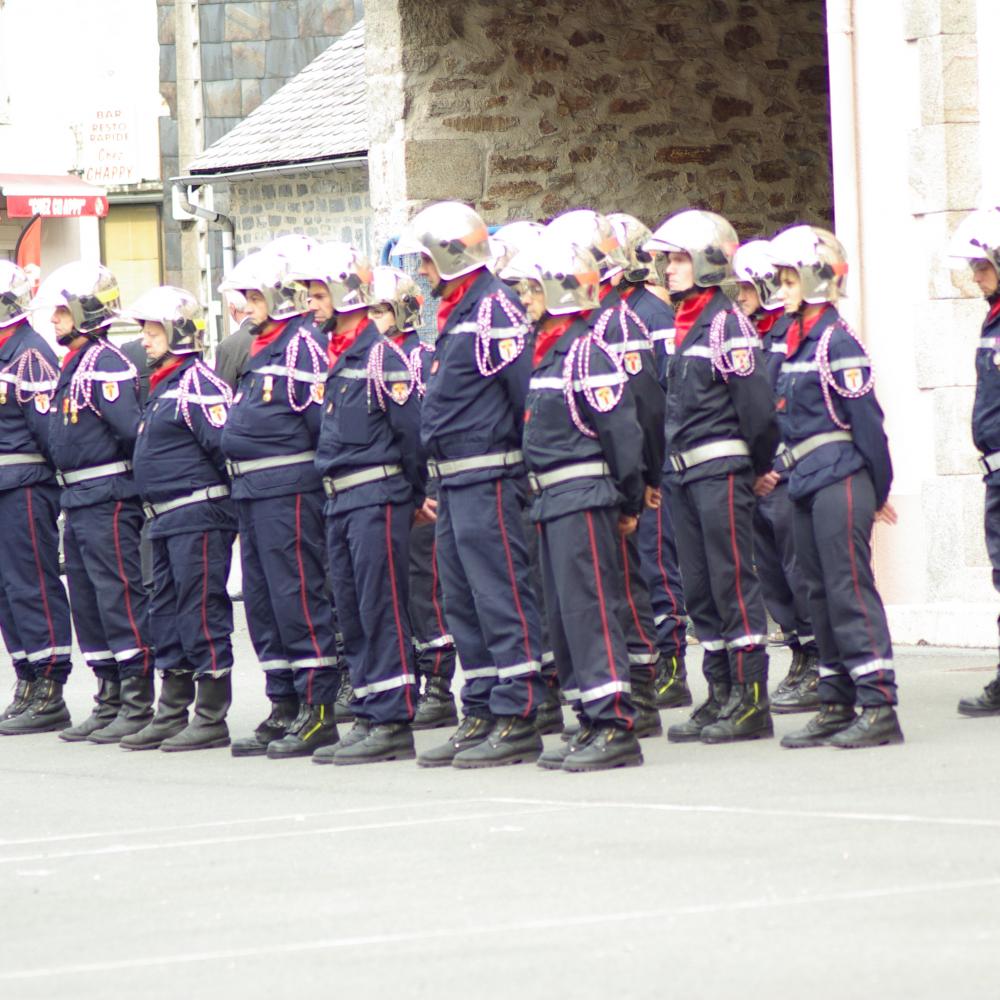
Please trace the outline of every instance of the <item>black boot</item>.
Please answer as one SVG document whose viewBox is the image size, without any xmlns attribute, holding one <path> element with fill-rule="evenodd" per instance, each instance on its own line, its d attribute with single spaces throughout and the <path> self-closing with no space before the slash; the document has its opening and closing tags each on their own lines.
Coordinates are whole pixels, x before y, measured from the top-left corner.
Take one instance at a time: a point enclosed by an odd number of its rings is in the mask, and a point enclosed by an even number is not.
<svg viewBox="0 0 1000 1000">
<path fill-rule="evenodd" d="M 70 724 L 70 714 L 63 698 L 63 682 L 43 678 L 35 681 L 32 686 L 31 699 L 24 711 L 0 724 L 0 735 L 9 736 L 42 733 L 65 730 Z"/>
<path fill-rule="evenodd" d="M 982 694 L 974 697 L 960 699 L 958 706 L 958 713 L 970 717 L 1000 715 L 1000 671 L 998 676 L 985 687 Z"/>
<path fill-rule="evenodd" d="M 192 720 L 188 726 L 176 735 L 164 741 L 159 748 L 165 752 L 183 752 L 226 747 L 230 745 L 230 736 L 226 719 L 232 700 L 231 674 L 227 672 L 219 676 L 203 675 L 197 679 L 197 693 Z"/>
<path fill-rule="evenodd" d="M 313 762 L 317 764 L 333 764 L 335 755 L 343 748 L 350 747 L 367 739 L 372 726 L 367 718 L 357 716 L 350 730 L 337 743 L 318 748 L 312 755 Z"/>
<path fill-rule="evenodd" d="M 22 713 L 27 707 L 31 699 L 31 694 L 34 681 L 18 677 L 16 683 L 11 703 L 0 713 L 0 723 Z"/>
<path fill-rule="evenodd" d="M 560 741 L 554 749 L 546 751 L 539 757 L 537 763 L 540 768 L 551 770 L 561 770 L 564 762 L 568 756 L 580 750 L 585 746 L 596 736 L 597 732 L 588 721 L 582 721 L 580 725 L 576 727 L 573 733 L 568 739 Z"/>
<path fill-rule="evenodd" d="M 640 679 L 633 678 L 631 682 L 631 699 L 636 711 L 633 733 L 636 738 L 660 737 L 663 733 L 662 723 L 656 704 L 656 696 L 653 677 L 644 677 Z"/>
<path fill-rule="evenodd" d="M 686 679 L 686 665 L 684 657 L 660 655 L 657 665 L 657 673 L 655 681 L 656 704 L 659 709 L 666 709 L 690 706 L 694 702 Z"/>
<path fill-rule="evenodd" d="M 355 719 L 353 704 L 355 697 L 348 670 L 345 666 L 341 671 L 341 680 L 335 702 L 334 715 L 334 722 L 338 724 L 348 722 Z"/>
<path fill-rule="evenodd" d="M 639 742 L 634 732 L 628 731 L 606 723 L 598 728 L 595 736 L 576 752 L 568 754 L 563 762 L 562 769 L 571 772 L 581 772 L 605 770 L 621 767 L 640 766 L 643 762 L 643 757 Z"/>
<path fill-rule="evenodd" d="M 542 751 L 543 744 L 532 720 L 523 719 L 517 716 L 499 716 L 496 720 L 492 729 L 486 739 L 474 746 L 456 753 L 452 761 L 452 766 L 463 769 L 492 767 L 511 764 L 536 762 Z"/>
<path fill-rule="evenodd" d="M 702 730 L 700 738 L 703 743 L 715 744 L 773 737 L 774 732 L 764 681 L 732 686 L 730 696 L 717 721 L 708 725 Z"/>
<path fill-rule="evenodd" d="M 495 722 L 492 717 L 466 716 L 446 743 L 437 746 L 419 755 L 417 759 L 418 765 L 424 767 L 449 766 L 458 753 L 478 745 L 487 738 Z"/>
<path fill-rule="evenodd" d="M 821 706 L 818 692 L 819 674 L 817 656 L 802 653 L 802 666 L 797 684 L 792 688 L 776 694 L 771 700 L 771 710 L 777 714 L 788 714 L 815 711 Z"/>
<path fill-rule="evenodd" d="M 428 675 L 426 679 L 423 693 L 419 697 L 412 726 L 413 730 L 422 730 L 453 726 L 457 725 L 458 718 L 455 700 L 452 694 L 450 680 L 442 676 Z"/>
<path fill-rule="evenodd" d="M 401 760 L 412 760 L 416 756 L 411 725 L 405 722 L 375 724 L 371 726 L 365 738 L 348 746 L 341 745 L 333 756 L 333 764 L 338 765 L 350 765 Z"/>
<path fill-rule="evenodd" d="M 781 746 L 785 748 L 808 748 L 826 745 L 832 736 L 852 726 L 856 718 L 854 707 L 850 705 L 837 703 L 829 703 L 821 706 L 818 714 L 809 720 L 803 728 L 786 735 L 781 739 Z"/>
<path fill-rule="evenodd" d="M 904 739 L 895 710 L 892 706 L 865 707 L 851 726 L 832 736 L 829 740 L 829 746 L 845 749 L 864 748 L 903 743 Z"/>
<path fill-rule="evenodd" d="M 295 696 L 283 699 L 272 699 L 272 707 L 270 715 L 256 727 L 253 736 L 232 742 L 231 753 L 233 757 L 262 756 L 266 754 L 268 745 L 272 742 L 281 739 L 297 716 L 299 708 L 298 700 Z"/>
<path fill-rule="evenodd" d="M 98 678 L 98 689 L 94 698 L 95 706 L 90 716 L 82 722 L 59 733 L 59 739 L 70 742 L 85 742 L 92 733 L 109 725 L 115 720 L 121 707 L 120 681 Z"/>
<path fill-rule="evenodd" d="M 706 726 L 715 722 L 718 718 L 729 697 L 730 690 L 728 685 L 709 683 L 709 698 L 695 709 L 688 721 L 670 726 L 668 730 L 667 737 L 670 742 L 699 742 L 701 733 Z"/>
<path fill-rule="evenodd" d="M 788 672 L 775 689 L 772 696 L 772 704 L 777 697 L 788 693 L 794 690 L 801 680 L 806 667 L 806 657 L 801 647 L 795 647 L 792 651 L 792 656 Z"/>
<path fill-rule="evenodd" d="M 153 718 L 154 695 L 154 678 L 151 671 L 148 676 L 135 676 L 123 679 L 121 683 L 121 706 L 115 720 L 107 726 L 92 733 L 87 737 L 89 741 L 104 745 L 118 743 L 123 737 L 137 733 L 144 728 Z"/>
<path fill-rule="evenodd" d="M 333 745 L 340 741 L 334 717 L 334 704 L 316 705 L 306 703 L 300 706 L 299 712 L 285 736 L 269 744 L 267 748 L 268 759 L 285 759 L 311 756 L 316 749 Z"/>
<path fill-rule="evenodd" d="M 535 727 L 539 735 L 560 734 L 564 727 L 562 708 L 559 685 L 556 676 L 543 676 L 543 699 L 538 707 L 535 718 Z"/>
<path fill-rule="evenodd" d="M 182 731 L 188 725 L 188 709 L 195 697 L 195 685 L 193 673 L 168 671 L 164 674 L 156 710 L 153 720 L 139 732 L 122 738 L 119 745 L 124 750 L 150 750 L 158 748 L 164 741 Z"/>
</svg>

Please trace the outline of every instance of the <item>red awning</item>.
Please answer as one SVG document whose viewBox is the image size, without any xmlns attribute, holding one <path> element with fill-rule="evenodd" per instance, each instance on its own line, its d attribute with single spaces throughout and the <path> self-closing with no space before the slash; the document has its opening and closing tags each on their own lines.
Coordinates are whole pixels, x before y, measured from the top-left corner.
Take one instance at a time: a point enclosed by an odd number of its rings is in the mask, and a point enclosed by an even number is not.
<svg viewBox="0 0 1000 1000">
<path fill-rule="evenodd" d="M 6 215 L 11 218 L 28 218 L 37 215 L 47 218 L 104 217 L 109 213 L 106 189 L 93 186 L 74 175 L 0 174 L 0 192 L 6 200 Z"/>
</svg>

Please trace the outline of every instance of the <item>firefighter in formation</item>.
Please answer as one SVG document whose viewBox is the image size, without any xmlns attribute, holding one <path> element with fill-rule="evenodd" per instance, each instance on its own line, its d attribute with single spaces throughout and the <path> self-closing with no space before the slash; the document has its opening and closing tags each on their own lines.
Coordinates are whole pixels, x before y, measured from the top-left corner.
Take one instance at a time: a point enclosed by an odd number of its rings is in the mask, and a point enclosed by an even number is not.
<svg viewBox="0 0 1000 1000">
<path fill-rule="evenodd" d="M 348 765 L 415 759 L 418 766 L 474 769 L 536 762 L 545 769 L 582 772 L 643 764 L 642 740 L 663 735 L 660 711 L 694 705 L 686 668 L 689 619 L 701 649 L 707 696 L 666 730 L 669 741 L 710 745 L 773 737 L 773 713 L 816 713 L 780 740 L 783 747 L 869 747 L 902 742 L 888 625 L 870 566 L 873 521 L 893 522 L 891 462 L 867 352 L 837 311 L 849 263 L 833 233 L 803 225 L 741 247 L 731 224 L 702 209 L 677 212 L 652 231 L 632 216 L 575 209 L 547 223 L 512 223 L 492 235 L 472 207 L 444 201 L 416 214 L 394 249 L 413 258 L 437 305 L 435 338 L 420 335 L 424 292 L 406 271 L 372 266 L 354 246 L 285 236 L 239 262 L 221 286 L 245 312 L 248 355 L 232 378 L 222 379 L 204 359 L 204 315 L 186 290 L 153 288 L 123 312 L 139 325 L 151 376 L 143 404 L 136 368 L 108 337 L 122 310 L 115 276 L 99 264 L 71 263 L 50 275 L 34 300 L 19 268 L 0 262 L 0 503 L 13 530 L 0 539 L 0 625 L 16 674 L 13 699 L 0 717 L 0 735 L 57 732 L 62 739 L 177 752 L 231 746 L 231 754 Z M 1000 439 L 990 425 L 1000 227 L 996 214 L 971 221 L 962 252 L 988 300 L 974 427 L 987 478 L 987 538 L 995 548 Z M 232 606 L 225 586 L 238 536 L 247 622 L 271 710 L 251 734 L 232 741 L 226 718 L 232 699 Z M 70 620 L 97 685 L 91 715 L 73 725 L 61 692 L 70 671 Z M 793 653 L 787 675 L 770 695 L 766 609 L 784 629 Z M 1000 680 L 961 704 L 964 714 L 1000 714 Z M 145 521 L 153 552 L 152 589 L 142 586 L 138 537 Z M 34 308 L 54 325 L 62 361 L 26 320 Z M 414 729 L 452 729 L 417 753 Z M 59 511 L 63 513 L 68 599 L 59 575 Z M 564 727 L 563 704 L 577 717 Z"/>
</svg>

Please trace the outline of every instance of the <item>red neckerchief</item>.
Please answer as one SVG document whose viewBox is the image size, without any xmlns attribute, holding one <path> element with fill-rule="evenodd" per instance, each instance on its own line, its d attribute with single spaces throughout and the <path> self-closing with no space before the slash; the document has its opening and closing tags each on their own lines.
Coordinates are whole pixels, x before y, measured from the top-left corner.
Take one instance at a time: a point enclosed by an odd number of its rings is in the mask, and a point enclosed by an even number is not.
<svg viewBox="0 0 1000 1000">
<path fill-rule="evenodd" d="M 449 316 L 457 306 L 480 273 L 480 268 L 462 277 L 457 285 L 447 295 L 442 296 L 437 315 L 438 333 L 442 332 Z"/>
<path fill-rule="evenodd" d="M 768 311 L 756 321 L 756 328 L 758 333 L 762 336 L 768 334 L 776 324 L 781 314 L 780 311 Z"/>
<path fill-rule="evenodd" d="M 281 336 L 288 324 L 289 320 L 278 322 L 274 329 L 267 333 L 261 334 L 253 338 L 250 345 L 249 352 L 251 357 L 255 356 Z"/>
<path fill-rule="evenodd" d="M 398 333 L 393 334 L 390 338 L 398 347 L 403 348 L 405 342 L 408 335 L 408 332 L 397 332 Z"/>
<path fill-rule="evenodd" d="M 368 320 L 366 311 L 358 309 L 354 325 L 340 332 L 336 332 L 331 335 L 327 350 L 330 366 L 335 365 L 339 358 L 351 347 L 367 324 Z"/>
<path fill-rule="evenodd" d="M 0 334 L 0 350 L 6 344 L 13 335 L 16 329 L 18 324 L 14 324 L 6 333 Z"/>
<path fill-rule="evenodd" d="M 533 355 L 533 366 L 537 367 L 554 344 L 569 328 L 576 318 L 574 314 L 558 320 L 539 334 L 536 338 Z"/>
<path fill-rule="evenodd" d="M 599 284 L 598 291 L 599 302 L 603 303 L 606 298 L 615 290 L 615 286 L 612 285 L 610 281 Z"/>
<path fill-rule="evenodd" d="M 61 368 L 66 369 L 69 364 L 87 345 L 83 345 L 82 347 L 74 349 L 70 349 L 62 359 Z"/>
<path fill-rule="evenodd" d="M 635 291 L 637 286 L 630 284 L 623 288 L 618 285 L 620 297 L 624 300 L 629 299 Z"/>
<path fill-rule="evenodd" d="M 688 296 L 680 302 L 675 312 L 675 347 L 679 348 L 686 336 L 694 326 L 704 309 L 715 295 L 715 288 L 710 288 Z"/>
<path fill-rule="evenodd" d="M 149 393 L 151 394 L 159 383 L 163 381 L 166 377 L 180 366 L 183 362 L 183 358 L 176 358 L 171 361 L 150 374 L 149 379 Z"/>
<path fill-rule="evenodd" d="M 984 325 L 992 322 L 1000 313 L 1000 297 L 991 306 Z M 3 341 L 0 341 L 0 346 L 2 346 Z"/>
<path fill-rule="evenodd" d="M 787 357 L 791 358 L 797 351 L 799 347 L 829 308 L 828 303 L 816 314 L 808 318 L 797 317 L 789 327 L 787 338 Z"/>
</svg>

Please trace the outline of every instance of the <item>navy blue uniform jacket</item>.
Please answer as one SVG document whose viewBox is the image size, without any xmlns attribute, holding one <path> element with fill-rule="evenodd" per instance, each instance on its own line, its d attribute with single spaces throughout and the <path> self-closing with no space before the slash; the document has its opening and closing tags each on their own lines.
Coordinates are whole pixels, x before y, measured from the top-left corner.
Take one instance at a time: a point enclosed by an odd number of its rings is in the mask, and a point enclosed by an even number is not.
<svg viewBox="0 0 1000 1000">
<path fill-rule="evenodd" d="M 981 336 L 976 354 L 976 385 L 972 418 L 972 435 L 976 447 L 983 455 L 1000 451 L 1000 300 L 994 302 L 983 324 Z M 984 481 L 990 485 L 1000 485 L 1000 469 L 985 476 Z"/>
</svg>

